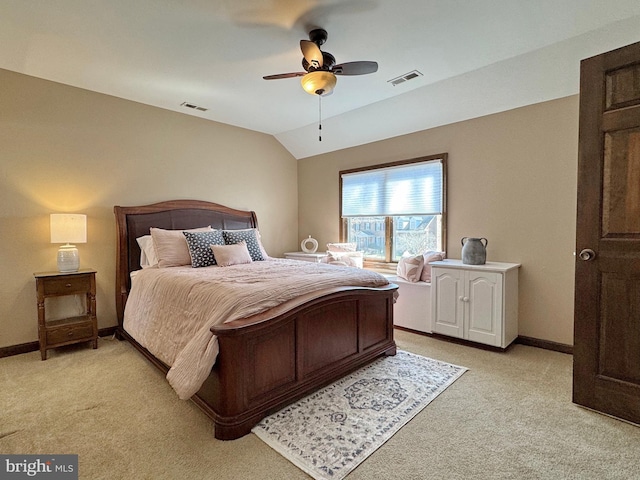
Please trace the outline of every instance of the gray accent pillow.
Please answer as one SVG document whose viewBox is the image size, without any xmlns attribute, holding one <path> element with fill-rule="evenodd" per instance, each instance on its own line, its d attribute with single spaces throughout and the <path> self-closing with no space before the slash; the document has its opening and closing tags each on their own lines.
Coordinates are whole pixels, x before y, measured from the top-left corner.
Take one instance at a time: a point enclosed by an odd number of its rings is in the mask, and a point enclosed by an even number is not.
<svg viewBox="0 0 640 480">
<path fill-rule="evenodd" d="M 220 230 L 213 230 L 205 232 L 193 232 L 183 231 L 186 240 L 191 258 L 191 263 L 194 268 L 211 266 L 217 264 L 213 252 L 210 247 L 213 245 L 225 245 L 224 238 Z"/>
</svg>

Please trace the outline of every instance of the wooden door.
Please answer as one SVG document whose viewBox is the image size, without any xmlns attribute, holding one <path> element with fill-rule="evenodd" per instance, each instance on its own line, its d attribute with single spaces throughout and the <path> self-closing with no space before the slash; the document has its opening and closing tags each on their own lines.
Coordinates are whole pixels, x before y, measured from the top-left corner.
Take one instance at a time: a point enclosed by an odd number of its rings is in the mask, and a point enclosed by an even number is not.
<svg viewBox="0 0 640 480">
<path fill-rule="evenodd" d="M 581 64 L 579 148 L 575 284 L 574 352 L 573 401 L 578 404 L 640 425 L 640 42 L 632 45 L 584 60 Z"/>
</svg>

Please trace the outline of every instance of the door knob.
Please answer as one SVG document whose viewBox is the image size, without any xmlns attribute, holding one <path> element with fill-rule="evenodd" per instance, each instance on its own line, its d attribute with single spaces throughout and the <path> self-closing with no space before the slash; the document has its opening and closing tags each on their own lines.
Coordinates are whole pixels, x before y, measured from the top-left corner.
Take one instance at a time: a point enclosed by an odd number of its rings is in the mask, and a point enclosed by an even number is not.
<svg viewBox="0 0 640 480">
<path fill-rule="evenodd" d="M 581 260 L 585 261 L 589 261 L 594 259 L 596 255 L 596 253 L 591 249 L 584 249 L 580 251 L 579 256 Z"/>
</svg>

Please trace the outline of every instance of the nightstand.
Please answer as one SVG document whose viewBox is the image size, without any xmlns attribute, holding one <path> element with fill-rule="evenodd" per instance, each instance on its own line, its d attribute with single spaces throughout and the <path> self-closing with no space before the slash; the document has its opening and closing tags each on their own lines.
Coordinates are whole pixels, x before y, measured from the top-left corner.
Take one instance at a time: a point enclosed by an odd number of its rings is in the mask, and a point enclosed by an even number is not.
<svg viewBox="0 0 640 480">
<path fill-rule="evenodd" d="M 37 297 L 39 345 L 42 361 L 47 359 L 47 349 L 82 342 L 91 341 L 94 349 L 96 349 L 98 334 L 96 312 L 96 291 L 95 270 L 87 269 L 82 269 L 77 272 L 70 273 L 52 272 L 45 272 L 35 273 Z M 86 295 L 86 314 L 78 316 L 47 321 L 45 313 L 45 298 L 55 297 L 78 294 Z"/>
<path fill-rule="evenodd" d="M 295 252 L 287 252 L 283 254 L 285 259 L 291 259 L 304 261 L 316 263 L 321 263 L 327 256 L 326 252 L 315 253 Z"/>
</svg>

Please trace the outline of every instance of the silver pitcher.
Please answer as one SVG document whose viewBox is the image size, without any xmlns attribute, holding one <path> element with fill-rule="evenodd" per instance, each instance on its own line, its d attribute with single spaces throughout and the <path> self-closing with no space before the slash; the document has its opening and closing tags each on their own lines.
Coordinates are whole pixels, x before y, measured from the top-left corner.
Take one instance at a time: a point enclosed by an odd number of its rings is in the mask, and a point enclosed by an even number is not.
<svg viewBox="0 0 640 480">
<path fill-rule="evenodd" d="M 486 247 L 488 243 L 487 238 L 478 238 L 464 237 L 461 239 L 462 249 L 462 263 L 470 265 L 482 265 L 486 263 Z"/>
</svg>

